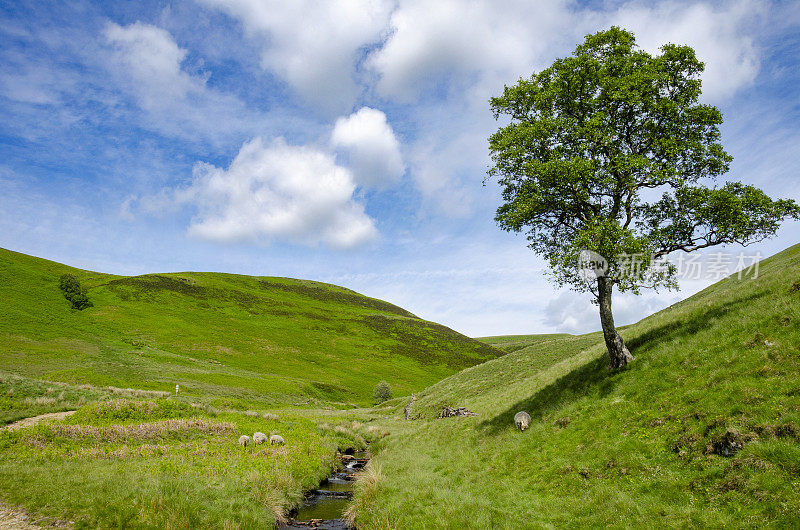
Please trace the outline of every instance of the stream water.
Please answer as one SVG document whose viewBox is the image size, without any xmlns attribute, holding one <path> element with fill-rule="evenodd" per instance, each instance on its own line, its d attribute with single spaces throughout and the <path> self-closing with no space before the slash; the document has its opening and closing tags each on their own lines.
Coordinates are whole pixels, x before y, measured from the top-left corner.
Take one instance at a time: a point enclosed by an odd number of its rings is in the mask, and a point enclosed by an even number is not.
<svg viewBox="0 0 800 530">
<path fill-rule="evenodd" d="M 277 530 L 289 530 L 311 528 L 316 528 L 322 530 L 347 530 L 351 528 L 343 518 L 343 514 L 350 502 L 352 496 L 354 476 L 357 471 L 363 468 L 367 461 L 366 451 L 362 451 L 343 456 L 344 469 L 331 475 L 320 484 L 318 488 L 307 493 L 303 503 L 296 511 L 291 514 L 292 518 L 285 524 L 276 526 Z"/>
</svg>

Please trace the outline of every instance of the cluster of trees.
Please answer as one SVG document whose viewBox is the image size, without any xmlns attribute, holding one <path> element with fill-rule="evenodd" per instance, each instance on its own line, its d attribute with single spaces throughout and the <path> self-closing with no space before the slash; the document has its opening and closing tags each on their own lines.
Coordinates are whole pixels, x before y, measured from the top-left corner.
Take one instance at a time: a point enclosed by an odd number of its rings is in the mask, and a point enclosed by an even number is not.
<svg viewBox="0 0 800 530">
<path fill-rule="evenodd" d="M 74 275 L 70 274 L 65 274 L 60 277 L 59 286 L 63 293 L 66 299 L 70 302 L 73 309 L 82 310 L 94 306 L 88 298 L 86 289 L 80 285 L 78 278 Z"/>
</svg>

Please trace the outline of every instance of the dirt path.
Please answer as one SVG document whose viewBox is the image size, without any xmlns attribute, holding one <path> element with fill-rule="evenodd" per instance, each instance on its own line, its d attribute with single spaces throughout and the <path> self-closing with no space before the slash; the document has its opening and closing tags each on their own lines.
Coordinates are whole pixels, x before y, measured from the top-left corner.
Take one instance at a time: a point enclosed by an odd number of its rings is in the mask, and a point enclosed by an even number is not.
<svg viewBox="0 0 800 530">
<path fill-rule="evenodd" d="M 23 529 L 21 530 L 36 529 L 41 527 L 31 525 L 27 514 L 20 510 L 16 510 L 0 502 L 0 530 Z"/>
<path fill-rule="evenodd" d="M 39 530 L 56 527 L 61 528 L 73 528 L 73 521 L 62 520 L 51 517 L 44 517 L 36 519 L 21 508 L 15 508 L 0 501 L 0 530 Z"/>
<path fill-rule="evenodd" d="M 48 413 L 37 416 L 26 418 L 7 425 L 4 427 L 0 428 L 0 430 L 6 429 L 7 430 L 14 430 L 35 425 L 41 421 L 46 420 L 61 420 L 75 413 L 73 409 L 72 411 L 57 412 L 53 413 Z"/>
</svg>

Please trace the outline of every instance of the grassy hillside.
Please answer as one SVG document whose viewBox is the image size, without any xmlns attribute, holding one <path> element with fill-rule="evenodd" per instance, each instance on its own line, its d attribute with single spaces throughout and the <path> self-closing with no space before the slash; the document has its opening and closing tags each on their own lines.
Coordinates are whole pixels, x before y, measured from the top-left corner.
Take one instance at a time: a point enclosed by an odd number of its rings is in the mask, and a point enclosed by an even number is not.
<svg viewBox="0 0 800 530">
<path fill-rule="evenodd" d="M 567 334 L 540 334 L 538 335 L 514 335 L 500 336 L 484 337 L 477 339 L 494 347 L 510 353 L 525 348 L 537 345 L 543 345 L 568 339 L 574 336 Z"/>
<path fill-rule="evenodd" d="M 300 404 L 319 401 L 369 404 L 373 386 L 383 378 L 390 383 L 396 395 L 408 394 L 468 366 L 499 356 L 502 352 L 438 324 L 422 320 L 399 307 L 334 285 L 292 279 L 195 272 L 124 277 L 74 269 L 60 264 L 0 249 L 0 369 L 31 377 L 64 382 L 173 392 L 176 382 L 186 394 L 213 401 L 216 406 L 246 408 L 254 404 Z M 81 311 L 73 310 L 59 288 L 59 277 L 66 273 L 77 275 L 94 306 Z"/>
<path fill-rule="evenodd" d="M 730 277 L 690 298 L 623 330 L 623 335 L 637 359 L 624 371 L 608 373 L 600 335 L 492 338 L 488 341 L 514 352 L 451 376 L 421 392 L 414 410 L 423 418 L 408 422 L 400 419 L 400 411 L 386 425 L 393 434 L 382 441 L 371 473 L 363 479 L 352 512 L 362 528 L 418 528 L 447 526 L 451 528 L 622 527 L 800 527 L 800 244 L 762 262 L 758 279 Z M 468 407 L 478 416 L 434 419 L 443 404 Z M 530 429 L 521 433 L 513 428 L 513 415 L 523 409 L 534 418 Z"/>
</svg>

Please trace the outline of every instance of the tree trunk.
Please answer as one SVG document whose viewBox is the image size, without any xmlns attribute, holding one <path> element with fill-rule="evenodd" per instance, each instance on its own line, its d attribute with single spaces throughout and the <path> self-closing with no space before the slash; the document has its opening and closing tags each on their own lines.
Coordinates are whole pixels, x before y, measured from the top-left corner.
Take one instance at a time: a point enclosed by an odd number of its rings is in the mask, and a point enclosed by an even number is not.
<svg viewBox="0 0 800 530">
<path fill-rule="evenodd" d="M 601 323 L 605 341 L 609 356 L 609 369 L 613 370 L 625 367 L 634 358 L 626 347 L 622 338 L 616 330 L 611 307 L 613 283 L 605 277 L 598 277 L 598 288 Z"/>
</svg>

